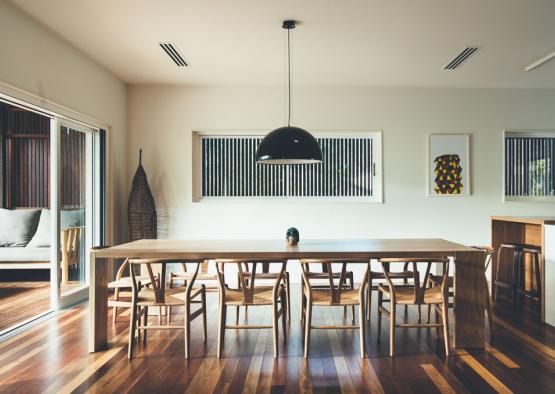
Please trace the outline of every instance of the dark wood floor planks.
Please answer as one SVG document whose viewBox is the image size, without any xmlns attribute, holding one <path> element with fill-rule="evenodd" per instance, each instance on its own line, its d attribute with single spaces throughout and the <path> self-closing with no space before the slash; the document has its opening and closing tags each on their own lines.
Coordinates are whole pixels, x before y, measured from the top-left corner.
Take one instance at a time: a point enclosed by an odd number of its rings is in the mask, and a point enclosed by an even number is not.
<svg viewBox="0 0 555 394">
<path fill-rule="evenodd" d="M 25 332 L 0 343 L 0 391 L 25 393 L 44 392 L 60 393 L 71 392 L 109 393 L 114 392 L 253 392 L 258 393 L 331 392 L 424 392 L 428 393 L 477 392 L 555 392 L 555 330 L 537 322 L 533 315 L 526 312 L 516 313 L 502 303 L 496 307 L 496 341 L 483 351 L 455 351 L 449 359 L 443 355 L 442 338 L 438 341 L 434 329 L 398 329 L 397 344 L 398 354 L 394 359 L 388 356 L 388 322 L 385 318 L 378 336 L 375 313 L 366 333 L 368 358 L 360 360 L 358 330 L 314 330 L 311 339 L 311 356 L 309 360 L 302 359 L 302 339 L 297 305 L 293 302 L 293 313 L 285 344 L 280 329 L 280 358 L 273 359 L 271 330 L 226 330 L 224 357 L 220 360 L 216 359 L 217 303 L 214 293 L 208 297 L 208 340 L 205 345 L 202 341 L 200 320 L 193 321 L 192 356 L 189 361 L 183 359 L 184 343 L 182 331 L 151 331 L 146 346 L 139 343 L 135 360 L 127 361 L 127 331 L 129 314 L 124 312 L 110 329 L 112 347 L 107 351 L 94 354 L 87 353 L 87 305 L 83 304 L 57 314 L 52 318 Z M 319 308 L 314 311 L 314 321 L 324 324 L 344 324 L 350 322 L 350 313 L 345 317 L 342 308 Z M 240 321 L 255 323 L 269 322 L 272 316 L 268 307 L 249 308 L 247 316 L 241 309 Z M 177 325 L 183 315 L 175 308 L 173 320 Z M 416 310 L 410 310 L 407 319 L 416 319 Z M 235 310 L 229 310 L 228 318 L 235 320 Z M 299 289 L 295 286 L 292 300 L 297 299 Z"/>
</svg>

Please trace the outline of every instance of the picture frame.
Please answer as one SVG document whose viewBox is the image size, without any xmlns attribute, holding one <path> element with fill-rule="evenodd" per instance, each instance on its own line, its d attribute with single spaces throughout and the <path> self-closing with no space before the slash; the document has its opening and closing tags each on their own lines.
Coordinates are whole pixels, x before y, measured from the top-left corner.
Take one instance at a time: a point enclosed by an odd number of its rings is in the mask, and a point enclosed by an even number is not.
<svg viewBox="0 0 555 394">
<path fill-rule="evenodd" d="M 427 163 L 426 167 L 427 171 L 427 196 L 432 197 L 456 197 L 469 196 L 471 192 L 470 149 L 470 134 L 432 133 L 428 135 Z"/>
</svg>

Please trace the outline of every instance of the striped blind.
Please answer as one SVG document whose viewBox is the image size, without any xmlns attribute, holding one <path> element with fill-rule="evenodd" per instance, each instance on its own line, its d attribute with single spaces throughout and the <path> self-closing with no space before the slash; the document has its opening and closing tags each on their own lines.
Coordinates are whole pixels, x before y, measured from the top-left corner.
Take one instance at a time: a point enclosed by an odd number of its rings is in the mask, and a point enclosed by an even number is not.
<svg viewBox="0 0 555 394">
<path fill-rule="evenodd" d="M 364 197 L 373 196 L 372 182 L 373 178 L 372 146 L 373 138 L 348 138 L 344 137 L 318 138 L 324 158 L 322 163 L 306 165 L 264 165 L 255 163 L 255 152 L 263 137 L 241 136 L 201 136 L 202 180 L 202 197 Z"/>
<path fill-rule="evenodd" d="M 551 196 L 555 195 L 554 185 L 555 171 L 555 138 L 517 137 L 506 137 L 505 142 L 505 196 Z"/>
</svg>

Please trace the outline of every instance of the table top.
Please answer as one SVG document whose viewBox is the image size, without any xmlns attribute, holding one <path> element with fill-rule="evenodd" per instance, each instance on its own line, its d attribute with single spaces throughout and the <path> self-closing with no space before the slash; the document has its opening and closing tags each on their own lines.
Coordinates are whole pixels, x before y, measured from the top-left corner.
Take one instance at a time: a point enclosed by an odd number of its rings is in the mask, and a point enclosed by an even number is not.
<svg viewBox="0 0 555 394">
<path fill-rule="evenodd" d="M 362 258 L 367 259 L 385 257 L 432 257 L 453 256 L 457 253 L 468 252 L 476 252 L 476 249 L 441 239 L 335 239 L 323 240 L 309 239 L 301 240 L 298 245 L 289 246 L 285 240 L 163 240 L 149 240 L 145 239 L 94 251 L 95 257 L 104 258 L 158 258 L 192 260 L 199 259 L 232 258 L 261 259 L 338 258 Z"/>
<path fill-rule="evenodd" d="M 491 218 L 492 220 L 501 221 L 521 223 L 527 224 L 550 225 L 555 224 L 555 216 L 492 216 Z"/>
</svg>

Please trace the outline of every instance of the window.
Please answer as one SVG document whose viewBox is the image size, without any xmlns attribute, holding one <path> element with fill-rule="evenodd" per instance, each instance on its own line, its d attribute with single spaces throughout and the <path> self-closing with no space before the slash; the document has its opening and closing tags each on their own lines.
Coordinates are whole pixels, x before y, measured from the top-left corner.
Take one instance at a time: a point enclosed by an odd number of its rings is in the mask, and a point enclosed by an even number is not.
<svg viewBox="0 0 555 394">
<path fill-rule="evenodd" d="M 257 164 L 255 160 L 256 149 L 264 136 L 259 134 L 231 134 L 210 132 L 212 133 L 195 133 L 197 158 L 196 163 L 196 200 L 220 198 L 282 198 L 369 201 L 381 202 L 381 132 L 369 132 L 333 134 L 315 134 L 322 149 L 324 159 L 322 163 L 307 165 L 267 165 Z"/>
<path fill-rule="evenodd" d="M 555 198 L 555 131 L 505 131 L 505 178 L 504 182 L 505 200 L 537 199 L 538 200 Z"/>
</svg>

